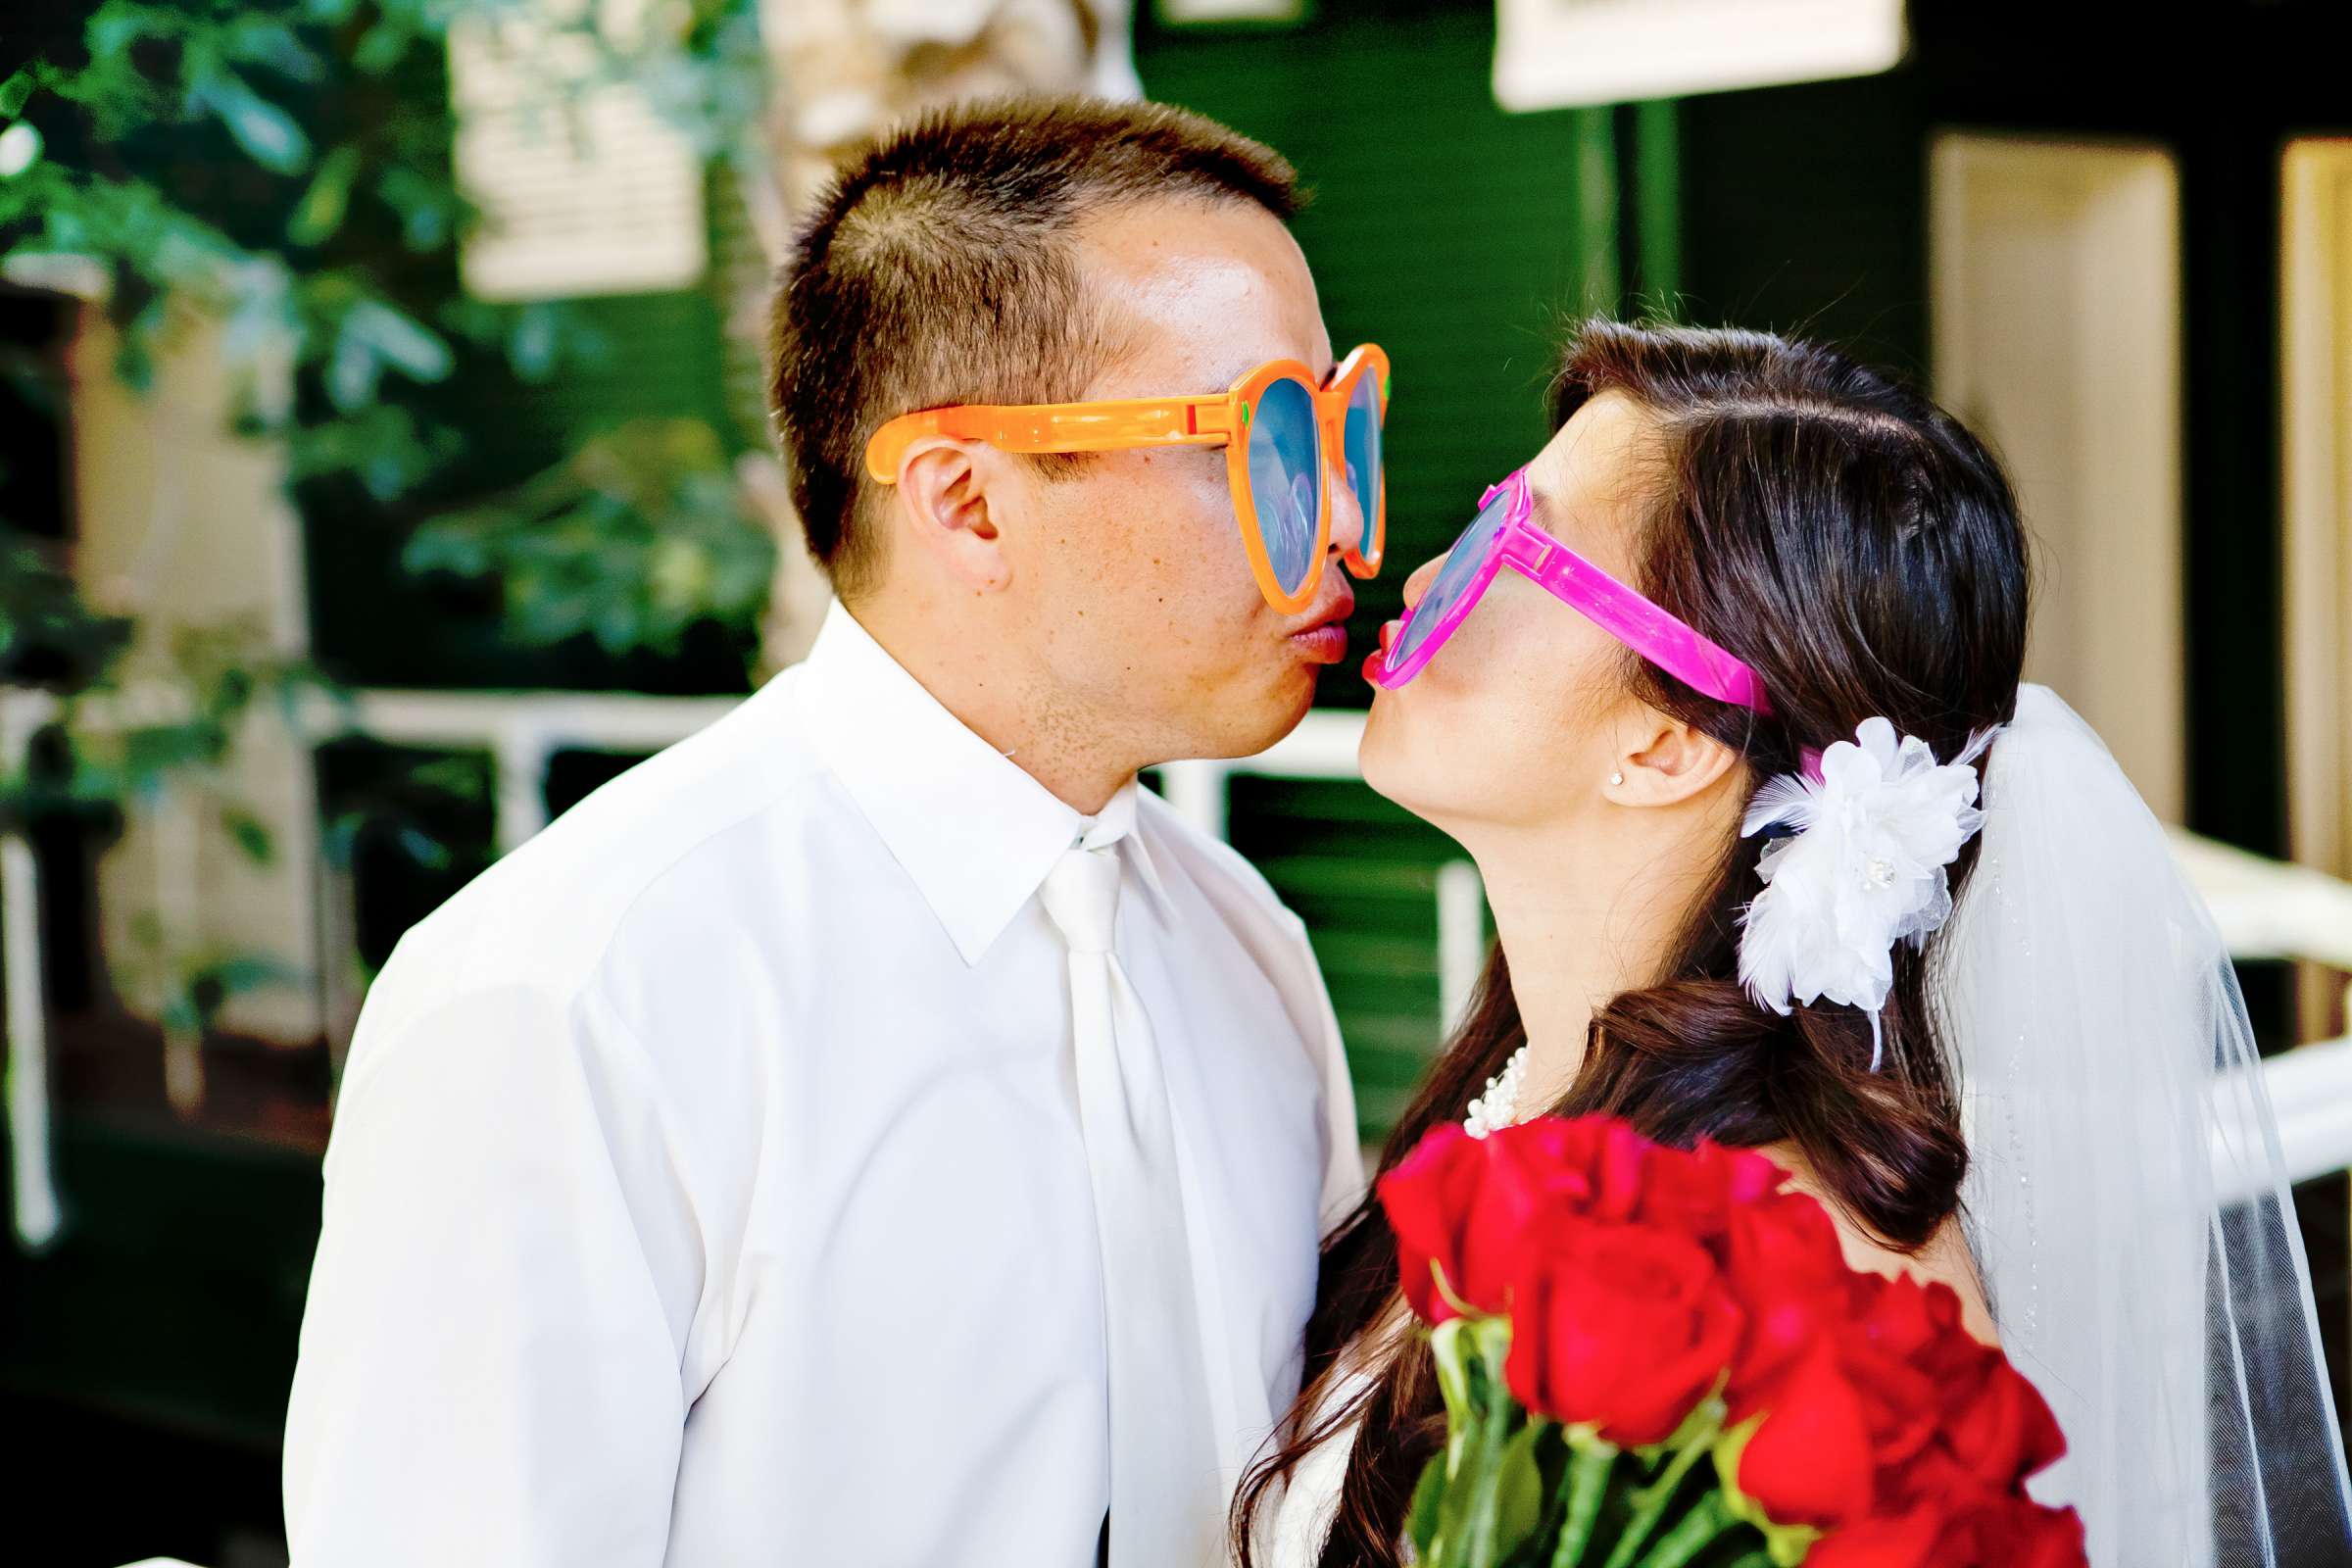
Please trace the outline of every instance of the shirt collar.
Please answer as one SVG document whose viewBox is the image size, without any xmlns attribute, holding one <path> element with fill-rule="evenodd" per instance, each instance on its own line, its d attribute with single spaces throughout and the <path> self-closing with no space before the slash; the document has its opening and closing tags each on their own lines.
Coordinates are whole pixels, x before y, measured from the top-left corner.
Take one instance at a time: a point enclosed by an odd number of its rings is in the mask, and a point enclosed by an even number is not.
<svg viewBox="0 0 2352 1568">
<path fill-rule="evenodd" d="M 976 962 L 1039 888 L 1063 852 L 1082 842 L 1091 849 L 1124 841 L 1126 858 L 1157 898 L 1166 896 L 1139 828 L 1138 784 L 1131 778 L 1094 819 L 1085 817 L 955 717 L 836 601 L 802 668 L 801 706 L 813 746 L 940 920 L 967 964 Z"/>
</svg>

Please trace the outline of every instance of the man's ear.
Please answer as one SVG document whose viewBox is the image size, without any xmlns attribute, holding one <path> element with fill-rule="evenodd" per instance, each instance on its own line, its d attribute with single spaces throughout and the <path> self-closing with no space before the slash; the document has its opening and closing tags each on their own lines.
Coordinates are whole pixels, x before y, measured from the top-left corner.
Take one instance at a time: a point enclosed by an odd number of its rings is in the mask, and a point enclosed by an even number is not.
<svg viewBox="0 0 2352 1568">
<path fill-rule="evenodd" d="M 993 448 L 945 437 L 931 437 L 915 442 L 903 460 L 886 514 L 904 546 L 923 552 L 957 584 L 975 593 L 1001 592 L 1012 578 L 992 506 L 992 491 L 1004 472 Z"/>
<path fill-rule="evenodd" d="M 1671 806 L 1690 799 L 1709 789 L 1738 763 L 1740 758 L 1732 749 L 1690 724 L 1644 708 L 1637 708 L 1618 731 L 1619 749 L 1601 793 L 1615 804 L 1639 807 Z"/>
</svg>

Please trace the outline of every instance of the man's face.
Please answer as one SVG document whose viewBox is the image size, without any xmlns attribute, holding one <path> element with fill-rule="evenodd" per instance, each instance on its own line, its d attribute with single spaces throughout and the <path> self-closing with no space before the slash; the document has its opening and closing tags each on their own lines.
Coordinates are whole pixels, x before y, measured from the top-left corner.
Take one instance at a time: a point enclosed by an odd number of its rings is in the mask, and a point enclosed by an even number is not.
<svg viewBox="0 0 2352 1568">
<path fill-rule="evenodd" d="M 1250 755 L 1290 732 L 1311 705 L 1319 671 L 1345 656 L 1344 622 L 1354 597 L 1337 552 L 1357 544 L 1363 523 L 1346 485 L 1333 481 L 1331 554 L 1314 605 L 1289 616 L 1266 605 L 1244 552 L 1222 448 L 1156 448 L 1092 455 L 1075 477 L 1050 481 L 1033 471 L 1014 488 L 1004 529 L 1024 637 L 1073 722 L 1109 727 L 1145 760 Z M 1184 201 L 1130 204 L 1086 221 L 1077 249 L 1083 287 L 1106 308 L 1122 352 L 1081 394 L 1091 401 L 1220 392 L 1259 364 L 1288 357 L 1327 377 L 1334 360 L 1307 264 L 1283 223 L 1254 204 Z"/>
</svg>

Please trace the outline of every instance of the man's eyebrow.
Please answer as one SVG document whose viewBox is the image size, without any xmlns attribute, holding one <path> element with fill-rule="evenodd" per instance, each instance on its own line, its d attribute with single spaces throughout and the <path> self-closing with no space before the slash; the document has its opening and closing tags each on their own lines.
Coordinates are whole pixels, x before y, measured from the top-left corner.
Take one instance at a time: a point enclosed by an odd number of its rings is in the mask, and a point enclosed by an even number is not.
<svg viewBox="0 0 2352 1568">
<path fill-rule="evenodd" d="M 1220 391 L 1230 388 L 1237 382 L 1270 361 L 1261 359 L 1254 359 L 1234 366 L 1213 383 L 1215 388 Z M 1338 362 L 1335 358 L 1317 369 L 1310 366 L 1316 386 L 1320 387 L 1329 381 Z"/>
</svg>

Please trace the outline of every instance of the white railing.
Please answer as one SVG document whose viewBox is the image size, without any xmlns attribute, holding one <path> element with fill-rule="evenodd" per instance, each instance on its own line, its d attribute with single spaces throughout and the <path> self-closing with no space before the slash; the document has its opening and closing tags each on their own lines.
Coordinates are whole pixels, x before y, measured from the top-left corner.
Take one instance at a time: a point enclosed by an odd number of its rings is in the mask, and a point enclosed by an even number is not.
<svg viewBox="0 0 2352 1568">
<path fill-rule="evenodd" d="M 313 743 L 351 733 L 415 747 L 485 752 L 494 760 L 494 836 L 501 854 L 525 841 L 547 823 L 545 781 L 552 757 L 564 750 L 650 754 L 694 733 L 731 709 L 737 699 L 534 692 L 422 692 L 364 690 L 346 707 L 318 704 L 304 716 Z M 29 849 L 19 836 L 0 836 L 0 975 L 7 992 L 8 1100 L 19 1235 L 35 1246 L 55 1233 L 59 1214 L 48 1163 L 46 1047 L 35 868 Z M 2210 905 L 2232 956 L 2248 958 L 2298 957 L 2352 971 L 2352 885 L 2177 831 L 2175 851 Z M 1361 713 L 1315 710 L 1287 739 L 1252 759 L 1176 761 L 1158 770 L 1170 806 L 1205 832 L 1225 838 L 1231 779 L 1242 776 L 1356 780 Z M 2290 1168 L 2300 1177 L 2352 1165 L 2352 1039 L 2304 1047 L 2267 1064 Z M 1440 867 L 1435 890 L 1441 1003 L 1445 1018 L 1458 1018 L 1485 955 L 1484 895 L 1475 867 L 1464 858 Z M 45 693 L 0 689 L 0 771 L 19 768 L 34 734 L 57 715 L 56 702 Z"/>
<path fill-rule="evenodd" d="M 478 691 L 443 692 L 373 689 L 360 692 L 339 730 L 415 748 L 488 752 L 493 761 L 495 844 L 502 856 L 535 835 L 549 820 L 544 784 L 553 756 L 566 750 L 651 754 L 689 736 L 732 710 L 739 698 Z"/>
</svg>

